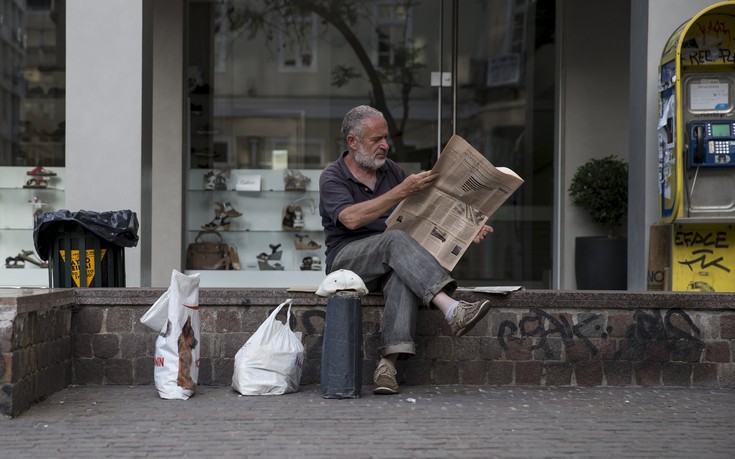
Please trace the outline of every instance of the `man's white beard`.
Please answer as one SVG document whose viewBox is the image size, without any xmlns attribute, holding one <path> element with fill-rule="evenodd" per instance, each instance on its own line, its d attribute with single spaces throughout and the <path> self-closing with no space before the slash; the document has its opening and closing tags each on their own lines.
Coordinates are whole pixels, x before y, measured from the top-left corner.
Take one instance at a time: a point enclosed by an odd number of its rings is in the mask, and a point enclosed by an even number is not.
<svg viewBox="0 0 735 459">
<path fill-rule="evenodd" d="M 362 167 L 369 170 L 376 171 L 385 164 L 385 158 L 381 159 L 377 159 L 376 157 L 370 157 L 363 147 L 360 144 L 355 152 L 355 161 Z"/>
</svg>

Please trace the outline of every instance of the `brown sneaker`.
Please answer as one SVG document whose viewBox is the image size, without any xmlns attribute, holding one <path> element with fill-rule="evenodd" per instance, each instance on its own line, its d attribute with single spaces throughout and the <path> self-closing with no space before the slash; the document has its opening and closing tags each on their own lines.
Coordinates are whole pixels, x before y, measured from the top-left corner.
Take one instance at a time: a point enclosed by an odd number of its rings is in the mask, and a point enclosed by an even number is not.
<svg viewBox="0 0 735 459">
<path fill-rule="evenodd" d="M 473 303 L 469 303 L 464 301 L 460 301 L 453 313 L 452 317 L 449 322 L 453 334 L 458 337 L 462 336 L 469 331 L 486 315 L 490 308 L 490 304 L 488 300 L 484 300 Z"/>
<path fill-rule="evenodd" d="M 396 380 L 396 370 L 387 364 L 382 364 L 377 367 L 374 374 L 374 382 L 373 393 L 376 394 L 388 395 L 397 394 L 399 391 L 399 386 Z"/>
</svg>

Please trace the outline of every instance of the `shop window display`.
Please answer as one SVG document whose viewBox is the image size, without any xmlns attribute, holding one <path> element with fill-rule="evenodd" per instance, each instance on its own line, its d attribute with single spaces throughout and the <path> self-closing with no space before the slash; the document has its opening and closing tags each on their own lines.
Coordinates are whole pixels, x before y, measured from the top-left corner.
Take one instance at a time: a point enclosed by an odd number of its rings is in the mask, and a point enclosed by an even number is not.
<svg viewBox="0 0 735 459">
<path fill-rule="evenodd" d="M 0 61 L 2 65 L 0 92 L 0 255 L 4 261 L 1 285 L 48 286 L 47 264 L 41 261 L 34 250 L 32 233 L 35 217 L 42 213 L 64 207 L 65 145 L 65 13 L 64 2 L 30 0 L 26 2 L 3 2 L 2 20 L 3 30 L 12 32 L 0 34 Z"/>
<path fill-rule="evenodd" d="M 201 271 L 203 286 L 283 287 L 318 284 L 323 277 L 324 237 L 318 210 L 318 183 L 322 169 L 343 151 L 340 131 L 341 118 L 352 106 L 367 103 L 383 112 L 389 125 L 391 148 L 389 157 L 410 172 L 431 168 L 442 146 L 452 135 L 452 91 L 432 86 L 431 73 L 452 71 L 452 5 L 405 0 L 285 2 L 271 0 L 251 1 L 239 0 L 213 1 L 188 1 L 186 76 L 190 87 L 184 104 L 188 109 L 188 167 L 185 251 L 201 231 L 219 231 L 224 243 L 237 247 L 240 269 Z M 459 114 L 455 130 L 495 164 L 510 167 L 526 179 L 530 190 L 534 181 L 553 184 L 552 169 L 534 163 L 552 164 L 553 145 L 541 146 L 537 139 L 554 137 L 548 132 L 530 132 L 527 126 L 551 130 L 554 126 L 525 119 L 538 112 L 527 106 L 541 97 L 525 86 L 524 62 L 543 46 L 553 46 L 552 34 L 538 33 L 553 25 L 555 2 L 460 2 L 456 100 Z M 454 272 L 462 284 L 506 284 L 523 279 L 528 286 L 547 288 L 551 248 L 551 192 L 539 193 L 520 193 L 511 206 L 528 206 L 528 213 L 510 210 L 499 214 L 493 243 L 467 254 Z M 513 78 L 498 78 L 495 63 L 506 61 L 512 55 Z M 484 25 L 497 16 L 509 18 L 490 33 Z M 553 79 L 553 68 L 533 70 Z M 553 106 L 553 100 L 543 100 L 538 106 Z M 526 40 L 533 35 L 537 41 L 532 47 Z M 530 215 L 541 210 L 542 217 Z"/>
</svg>

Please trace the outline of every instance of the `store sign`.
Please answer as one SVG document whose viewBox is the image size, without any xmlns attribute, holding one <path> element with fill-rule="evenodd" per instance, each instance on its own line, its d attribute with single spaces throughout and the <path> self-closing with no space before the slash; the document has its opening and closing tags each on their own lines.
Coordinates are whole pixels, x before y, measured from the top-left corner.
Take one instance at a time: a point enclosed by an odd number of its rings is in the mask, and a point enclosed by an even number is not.
<svg viewBox="0 0 735 459">
<path fill-rule="evenodd" d="M 235 175 L 235 190 L 240 191 L 261 191 L 261 175 Z"/>
<path fill-rule="evenodd" d="M 95 275 L 96 270 L 95 269 L 94 250 L 86 250 L 85 264 L 86 274 L 87 286 L 88 288 Z M 79 250 L 71 250 L 71 272 L 72 278 L 76 286 L 80 288 L 80 273 Z M 59 252 L 63 262 L 66 262 L 66 251 L 60 250 Z M 100 262 L 104 259 L 106 253 L 106 249 L 101 249 L 101 253 Z"/>
</svg>

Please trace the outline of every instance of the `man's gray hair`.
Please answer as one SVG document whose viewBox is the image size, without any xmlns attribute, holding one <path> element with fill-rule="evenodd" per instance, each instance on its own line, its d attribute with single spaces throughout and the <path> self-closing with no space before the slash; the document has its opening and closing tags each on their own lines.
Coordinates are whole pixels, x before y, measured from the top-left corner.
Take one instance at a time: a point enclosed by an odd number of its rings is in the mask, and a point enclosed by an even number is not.
<svg viewBox="0 0 735 459">
<path fill-rule="evenodd" d="M 349 135 L 353 135 L 357 137 L 361 137 L 364 125 L 364 121 L 370 119 L 385 119 L 383 114 L 373 107 L 366 105 L 361 105 L 350 109 L 343 119 L 341 130 L 345 143 Z"/>
</svg>

